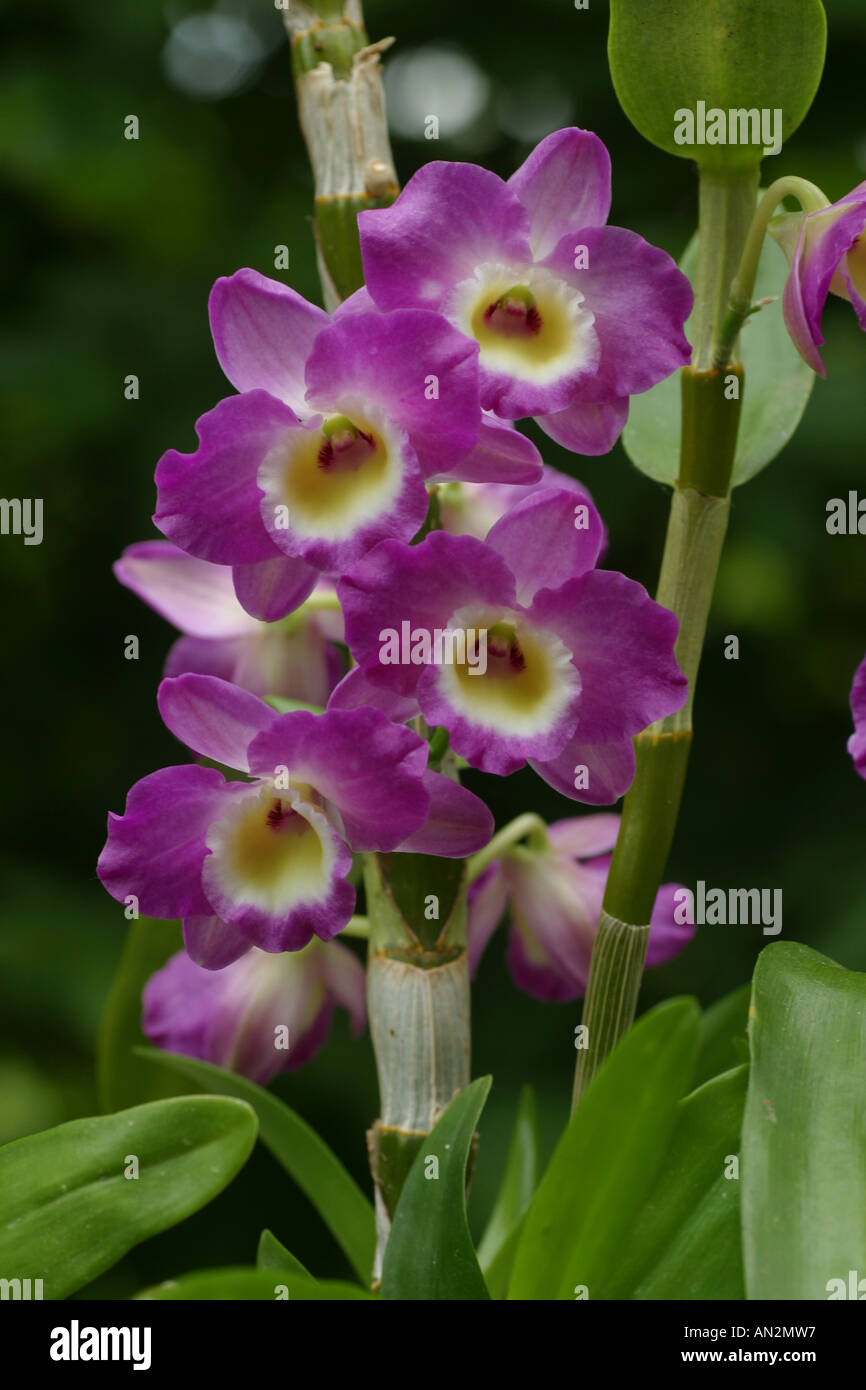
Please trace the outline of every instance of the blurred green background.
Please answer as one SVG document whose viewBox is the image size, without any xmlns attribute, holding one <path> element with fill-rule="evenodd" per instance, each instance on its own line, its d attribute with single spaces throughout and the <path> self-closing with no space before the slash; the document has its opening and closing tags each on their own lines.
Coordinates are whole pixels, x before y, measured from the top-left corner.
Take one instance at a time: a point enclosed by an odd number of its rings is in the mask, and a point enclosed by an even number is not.
<svg viewBox="0 0 866 1390">
<path fill-rule="evenodd" d="M 179 756 L 156 714 L 155 691 L 172 631 L 113 580 L 110 565 L 125 545 L 152 535 L 153 467 L 166 447 L 193 448 L 195 419 L 227 391 L 210 346 L 205 303 L 213 279 L 246 264 L 272 275 L 275 245 L 290 247 L 289 283 L 311 298 L 319 298 L 309 223 L 311 183 L 294 109 L 287 45 L 272 0 L 227 0 L 222 4 L 50 2 L 31 7 L 5 5 L 0 110 L 4 316 L 2 343 L 3 496 L 45 498 L 44 544 L 2 537 L 4 767 L 0 952 L 0 1141 L 96 1111 L 93 1045 L 128 924 L 94 876 L 108 809 L 120 810 L 131 782 Z M 772 466 L 736 495 L 696 704 L 696 744 L 669 877 L 685 883 L 783 888 L 785 937 L 808 942 L 852 969 L 866 969 L 865 790 L 846 756 L 849 681 L 866 645 L 866 541 L 825 533 L 826 500 L 865 485 L 866 347 L 849 306 L 832 300 L 825 315 L 827 382 L 818 382 L 799 434 Z M 427 158 L 478 160 L 507 176 L 542 135 L 570 122 L 597 130 L 614 155 L 613 218 L 679 256 L 695 225 L 694 170 L 645 145 L 618 110 L 606 64 L 607 4 L 576 12 L 569 0 L 535 0 L 525 13 L 486 1 L 438 0 L 436 6 L 367 0 L 369 34 L 398 36 L 387 64 L 396 166 L 403 181 Z M 547 1144 L 568 1112 L 577 1007 L 535 1004 L 509 985 L 501 936 L 489 947 L 474 990 L 474 1072 L 494 1072 L 472 1202 L 476 1223 L 488 1208 L 519 1086 L 530 1078 L 538 1089 Z M 192 1267 L 251 1262 L 260 1228 L 267 1223 L 316 1273 L 344 1273 L 340 1253 L 266 1153 L 258 1153 L 225 1195 L 176 1231 L 146 1243 L 90 1292 L 115 1297 Z M 800 172 L 837 198 L 865 177 L 866 127 L 858 102 L 866 40 L 863 0 L 830 0 L 828 70 L 810 116 L 764 176 Z M 581 460 L 544 441 L 545 458 L 588 484 L 610 528 L 608 563 L 654 588 L 666 520 L 667 491 L 636 473 L 618 446 L 608 458 Z M 341 1022 L 323 1055 L 276 1088 L 327 1137 L 362 1182 L 365 1178 L 364 1129 L 376 1112 L 375 1077 L 368 1039 L 352 1044 Z M 642 1008 L 673 992 L 694 993 L 704 1005 L 746 979 L 765 940 L 758 928 L 705 928 L 678 961 L 647 976 Z M 501 822 L 530 807 L 554 819 L 575 809 L 527 773 L 504 782 L 473 776 Z M 423 140 L 424 115 L 440 116 L 439 143 Z M 740 661 L 723 659 L 723 637 L 740 635 Z M 140 661 L 123 659 L 124 636 L 140 636 Z M 124 399 L 124 377 L 140 377 L 140 400 Z M 139 141 L 123 139 L 125 116 L 139 117 Z"/>
</svg>

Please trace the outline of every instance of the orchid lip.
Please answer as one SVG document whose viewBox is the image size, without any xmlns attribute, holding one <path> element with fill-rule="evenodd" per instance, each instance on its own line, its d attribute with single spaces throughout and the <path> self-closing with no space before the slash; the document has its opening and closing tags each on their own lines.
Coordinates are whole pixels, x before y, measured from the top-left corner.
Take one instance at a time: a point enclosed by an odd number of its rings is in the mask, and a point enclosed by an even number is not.
<svg viewBox="0 0 866 1390">
<path fill-rule="evenodd" d="M 542 320 L 534 297 L 529 289 L 519 284 L 508 290 L 487 307 L 484 313 L 484 323 L 493 332 L 504 338 L 520 337 L 524 338 L 536 336 L 542 329 Z"/>
<path fill-rule="evenodd" d="M 503 373 L 541 386 L 594 367 L 597 353 L 594 315 L 584 306 L 584 294 L 544 268 L 536 266 L 521 269 L 490 263 L 476 267 L 473 277 L 456 285 L 444 310 L 455 325 L 479 343 L 481 366 Z"/>
<path fill-rule="evenodd" d="M 269 781 L 252 788 L 223 819 L 211 825 L 207 838 L 209 853 L 205 862 L 205 876 L 220 895 L 280 915 L 301 903 L 325 896 L 333 867 L 334 853 L 324 815 L 302 797 L 298 787 L 279 790 Z"/>
<path fill-rule="evenodd" d="M 358 471 L 378 449 L 378 442 L 373 433 L 364 431 L 353 423 L 347 416 L 339 415 L 328 418 L 322 426 L 322 441 L 318 454 L 318 466 L 331 472 L 340 471 Z"/>
<path fill-rule="evenodd" d="M 580 678 L 570 652 L 556 635 L 527 622 L 522 615 L 508 611 L 467 612 L 461 611 L 452 616 L 450 626 L 472 624 L 486 634 L 487 665 L 481 677 L 465 663 L 439 668 L 439 692 L 463 715 L 475 724 L 519 737 L 531 736 L 548 731 L 562 718 L 580 688 Z"/>
<path fill-rule="evenodd" d="M 322 423 L 290 431 L 267 455 L 259 468 L 258 484 L 264 493 L 263 515 L 286 519 L 270 532 L 277 542 L 288 531 L 305 540 L 319 539 L 337 543 L 348 538 L 376 518 L 390 513 L 403 488 L 408 443 L 405 433 L 378 410 L 352 405 L 352 409 L 332 415 Z"/>
</svg>

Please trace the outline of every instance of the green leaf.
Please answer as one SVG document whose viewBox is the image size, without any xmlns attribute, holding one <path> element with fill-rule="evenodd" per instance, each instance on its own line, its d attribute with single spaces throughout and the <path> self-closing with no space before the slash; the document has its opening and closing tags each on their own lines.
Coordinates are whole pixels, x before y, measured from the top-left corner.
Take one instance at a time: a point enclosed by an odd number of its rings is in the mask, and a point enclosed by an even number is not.
<svg viewBox="0 0 866 1390">
<path fill-rule="evenodd" d="M 204 1206 L 229 1183 L 246 1161 L 256 1138 L 256 1118 L 246 1104 L 220 1097 L 189 1096 L 155 1102 L 111 1115 L 73 1121 L 43 1133 L 17 1140 L 0 1149 L 0 1268 L 6 1277 L 43 1278 L 45 1298 L 61 1300 L 111 1267 L 136 1244 L 172 1226 Z M 133 1173 L 132 1156 L 137 1160 L 138 1177 L 124 1175 Z"/>
<path fill-rule="evenodd" d="M 740 1230 L 739 1180 L 735 1171 L 728 1177 L 724 1176 L 729 1157 L 738 1155 L 749 1067 L 744 1066 L 717 1076 L 680 1102 L 672 1140 L 663 1158 L 654 1187 L 620 1251 L 616 1267 L 598 1291 L 598 1298 L 654 1300 L 742 1300 L 744 1296 Z"/>
<path fill-rule="evenodd" d="M 257 1269 L 274 1269 L 283 1270 L 309 1279 L 313 1278 L 300 1261 L 296 1259 L 280 1241 L 266 1228 L 262 1232 L 259 1242 L 257 1253 Z"/>
<path fill-rule="evenodd" d="M 691 1076 L 697 1044 L 699 1012 L 693 999 L 676 999 L 652 1009 L 638 1021 L 599 1068 L 560 1140 L 525 1217 L 508 1294 L 510 1299 L 573 1299 L 577 1286 L 585 1286 L 592 1300 L 617 1260 L 624 1237 L 649 1191 L 673 1130 L 679 1101 Z"/>
<path fill-rule="evenodd" d="M 212 1301 L 216 1300 L 319 1301 L 375 1300 L 375 1296 L 357 1285 L 337 1281 L 319 1282 L 288 1271 L 258 1269 L 239 1266 L 193 1272 L 147 1289 L 135 1296 L 137 1301 Z"/>
<path fill-rule="evenodd" d="M 492 1299 L 505 1300 L 525 1217 L 525 1213 L 493 1257 L 489 1265 L 483 1269 L 486 1286 Z"/>
<path fill-rule="evenodd" d="M 619 102 L 633 125 L 645 138 L 669 153 L 721 171 L 755 167 L 761 158 L 761 145 L 729 144 L 678 144 L 675 139 L 676 113 L 686 107 L 694 113 L 700 100 L 710 108 L 782 110 L 781 137 L 786 141 L 806 115 L 820 82 L 826 47 L 826 16 L 819 0 L 688 0 L 611 0 L 611 20 L 608 48 L 611 74 Z"/>
<path fill-rule="evenodd" d="M 490 1286 L 489 1271 L 520 1224 L 537 1185 L 540 1171 L 540 1144 L 536 1103 L 532 1088 L 526 1085 L 522 1090 L 506 1162 L 505 1172 L 492 1213 L 478 1247 L 478 1259 Z M 507 1285 L 508 1270 L 502 1270 L 503 1260 L 498 1260 L 497 1272 Z M 491 1286 L 491 1295 L 504 1297 L 505 1288 L 501 1287 L 498 1294 Z M 513 1253 L 517 1243 L 512 1242 L 511 1247 Z"/>
<path fill-rule="evenodd" d="M 701 1018 L 698 1054 L 691 1083 L 693 1089 L 714 1077 L 739 1065 L 743 1059 L 738 1046 L 741 1039 L 747 1053 L 746 1034 L 751 986 L 747 983 L 724 996 L 704 1011 Z"/>
<path fill-rule="evenodd" d="M 738 486 L 756 475 L 780 453 L 800 423 L 816 377 L 796 350 L 785 326 L 781 302 L 788 271 L 785 254 L 770 237 L 766 239 L 761 253 L 754 298 L 772 297 L 778 300 L 748 318 L 740 339 L 745 376 L 739 432 L 731 485 Z M 639 470 L 657 481 L 673 485 L 678 475 L 681 431 L 680 373 L 674 373 L 649 391 L 631 399 L 629 416 L 622 438 L 628 456 Z M 679 265 L 694 284 L 697 259 L 697 237 L 691 241 Z"/>
<path fill-rule="evenodd" d="M 491 1077 L 478 1078 L 455 1097 L 424 1142 L 410 1170 L 398 1202 L 384 1258 L 381 1292 L 384 1299 L 415 1300 L 483 1300 L 489 1297 L 470 1236 L 466 1211 L 466 1167 L 475 1129 L 491 1086 Z M 425 1176 L 430 1156 L 438 1159 L 438 1177 Z"/>
<path fill-rule="evenodd" d="M 208 1063 L 177 1054 L 148 1049 L 140 1052 L 152 1061 L 180 1072 L 208 1091 L 235 1096 L 247 1102 L 258 1114 L 260 1138 L 309 1199 L 331 1231 L 364 1284 L 370 1284 L 376 1243 L 375 1220 L 372 1206 L 336 1156 L 308 1124 L 278 1098 L 249 1080 Z"/>
<path fill-rule="evenodd" d="M 100 1105 L 104 1113 L 183 1093 L 184 1087 L 166 1071 L 157 1071 L 134 1054 L 134 1049 L 147 1041 L 141 1029 L 142 991 L 149 978 L 164 965 L 171 956 L 184 947 L 180 924 L 142 918 L 131 923 L 121 959 L 103 1015 L 98 1042 L 97 1069 Z"/>
<path fill-rule="evenodd" d="M 835 1291 L 830 1280 L 848 1281 L 849 1270 L 866 1275 L 866 975 L 845 970 L 827 958 L 796 942 L 775 942 L 762 951 L 755 968 L 750 1016 L 751 1074 L 743 1126 L 742 1157 L 743 1241 L 747 1295 L 751 1299 L 824 1300 Z"/>
</svg>

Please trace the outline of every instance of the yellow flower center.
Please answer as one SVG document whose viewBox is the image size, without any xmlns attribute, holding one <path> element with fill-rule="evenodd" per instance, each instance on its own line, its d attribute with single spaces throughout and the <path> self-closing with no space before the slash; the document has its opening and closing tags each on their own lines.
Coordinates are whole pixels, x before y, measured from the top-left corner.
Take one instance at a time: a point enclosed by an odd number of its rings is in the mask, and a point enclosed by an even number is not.
<svg viewBox="0 0 866 1390">
<path fill-rule="evenodd" d="M 283 494 L 291 516 L 297 515 L 308 527 L 354 513 L 382 486 L 388 467 L 388 451 L 380 434 L 366 421 L 353 421 L 344 416 L 335 416 L 327 420 L 319 432 L 297 431 L 285 460 Z"/>
<path fill-rule="evenodd" d="M 555 294 L 531 290 L 526 286 L 501 282 L 486 285 L 484 294 L 477 302 L 471 315 L 471 332 L 482 349 L 494 349 L 505 344 L 520 357 L 539 366 L 560 357 L 570 349 L 573 335 L 572 320 L 562 299 Z"/>
</svg>

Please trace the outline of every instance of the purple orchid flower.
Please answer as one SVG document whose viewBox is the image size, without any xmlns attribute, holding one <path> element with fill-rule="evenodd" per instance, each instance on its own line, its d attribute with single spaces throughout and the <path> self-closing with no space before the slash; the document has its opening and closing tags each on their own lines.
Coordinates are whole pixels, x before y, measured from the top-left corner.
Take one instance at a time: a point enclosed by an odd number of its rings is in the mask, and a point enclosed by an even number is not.
<svg viewBox="0 0 866 1390">
<path fill-rule="evenodd" d="M 415 307 L 438 310 L 480 350 L 481 406 L 509 420 L 532 415 L 553 439 L 576 453 L 595 455 L 609 452 L 626 422 L 629 396 L 645 391 L 690 360 L 691 350 L 682 330 L 694 302 L 690 284 L 669 256 L 626 229 L 605 226 L 611 202 L 609 152 L 591 132 L 571 127 L 546 136 L 507 183 L 477 165 L 433 161 L 419 169 L 390 208 L 364 211 L 358 218 L 367 291 L 382 310 Z"/>
<path fill-rule="evenodd" d="M 795 345 L 807 364 L 821 377 L 826 377 L 826 368 L 819 350 L 825 341 L 821 331 L 821 321 L 828 294 L 833 293 L 853 304 L 861 330 L 866 328 L 866 185 L 864 181 L 837 203 L 806 214 L 786 214 L 770 222 L 770 230 L 785 252 L 791 268 L 783 296 L 783 310 L 787 327 Z"/>
<path fill-rule="evenodd" d="M 521 845 L 490 865 L 469 889 L 468 944 L 470 967 L 474 973 L 487 942 L 507 910 L 509 925 L 507 963 L 514 983 L 524 992 L 544 1001 L 569 1001 L 584 995 L 613 847 L 619 830 L 619 816 L 600 814 L 558 821 L 548 827 L 549 843 L 547 850 L 533 850 Z M 676 884 L 664 884 L 659 890 L 651 919 L 647 966 L 659 965 L 673 958 L 686 946 L 696 930 L 692 925 L 678 925 L 674 918 Z"/>
<path fill-rule="evenodd" d="M 323 707 L 345 670 L 338 644 L 343 641 L 343 623 L 332 585 L 321 579 L 307 603 L 311 611 L 301 609 L 279 623 L 265 624 L 249 615 L 237 600 L 229 568 L 190 556 L 167 541 L 148 541 L 128 546 L 113 568 L 118 580 L 185 634 L 170 649 L 163 674 L 171 677 L 190 672 L 216 676 L 259 695 L 281 696 Z M 326 601 L 333 595 L 333 605 L 319 609 L 315 599 Z"/>
<path fill-rule="evenodd" d="M 847 750 L 852 758 L 857 772 L 862 778 L 866 779 L 866 656 L 855 671 L 850 696 L 850 704 L 855 728 L 855 732 L 850 737 L 847 744 Z"/>
<path fill-rule="evenodd" d="M 207 970 L 194 963 L 185 952 L 179 952 L 149 980 L 144 990 L 143 1032 L 157 1047 L 204 1060 L 242 1074 L 263 1086 L 280 1071 L 293 1071 L 312 1058 L 328 1039 L 335 1005 L 347 1009 L 355 1037 L 363 1030 L 365 1015 L 365 971 L 356 956 L 336 940 L 325 945 L 315 939 L 298 952 L 271 954 L 254 949 L 222 970 Z"/>
<path fill-rule="evenodd" d="M 198 421 L 199 448 L 191 455 L 168 450 L 157 466 L 158 505 L 154 520 L 163 534 L 193 556 L 232 567 L 236 593 L 247 612 L 267 622 L 284 617 L 310 594 L 321 573 L 337 573 L 387 536 L 409 539 L 420 529 L 429 507 L 425 479 L 445 477 L 531 481 L 540 475 L 540 460 L 531 442 L 508 426 L 481 423 L 477 348 L 431 310 L 404 310 L 394 314 L 348 312 L 333 319 L 290 289 L 248 269 L 216 282 L 210 297 L 211 325 L 219 363 L 240 394 L 225 399 Z"/>
<path fill-rule="evenodd" d="M 182 919 L 187 952 L 201 966 L 218 970 L 254 946 L 270 952 L 301 949 L 315 936 L 327 941 L 346 925 L 354 909 L 355 892 L 348 880 L 353 851 L 406 850 L 461 858 L 489 840 L 493 821 L 485 805 L 469 791 L 444 776 L 427 770 L 428 744 L 375 710 L 276 713 L 262 700 L 214 677 L 188 674 L 161 682 L 157 697 L 167 727 L 195 753 L 247 774 L 250 780 L 227 781 L 217 769 L 193 764 L 163 768 L 132 786 L 123 816 L 110 815 L 108 838 L 97 868 L 106 891 L 122 902 L 132 895 L 146 916 Z"/>
<path fill-rule="evenodd" d="M 629 786 L 635 773 L 633 737 L 653 721 L 683 707 L 688 686 L 672 654 L 678 628 L 677 617 L 651 600 L 642 586 L 619 574 L 594 569 L 605 535 L 596 509 L 567 489 L 540 489 L 500 519 L 485 540 L 433 531 L 417 546 L 384 541 L 338 583 L 350 649 L 358 664 L 335 690 L 328 707 L 345 709 L 373 703 L 401 722 L 420 712 L 429 725 L 446 727 L 453 751 L 481 770 L 507 776 L 528 762 L 546 781 L 569 797 L 595 804 L 613 803 Z"/>
</svg>

